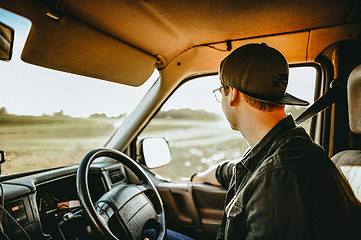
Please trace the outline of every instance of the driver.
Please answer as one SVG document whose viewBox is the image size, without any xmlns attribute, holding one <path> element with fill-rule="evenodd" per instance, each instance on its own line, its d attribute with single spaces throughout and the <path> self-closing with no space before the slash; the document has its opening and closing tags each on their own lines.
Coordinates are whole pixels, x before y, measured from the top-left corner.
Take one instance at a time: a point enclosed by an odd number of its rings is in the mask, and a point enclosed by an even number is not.
<svg viewBox="0 0 361 240">
<path fill-rule="evenodd" d="M 307 105 L 308 103 L 285 92 L 287 86 L 289 70 L 288 63 L 281 53 L 265 44 L 248 44 L 237 49 L 222 61 L 219 72 L 221 87 L 215 90 L 222 93 L 222 109 L 232 129 L 240 132 L 248 142 L 250 148 L 237 163 L 226 162 L 192 177 L 193 182 L 205 182 L 213 184 L 220 184 L 228 188 L 223 219 L 216 239 L 359 239 L 361 235 L 359 228 L 360 204 L 349 185 L 340 174 L 323 149 L 312 140 L 301 126 L 296 125 L 291 115 L 287 115 L 284 109 L 285 105 Z"/>
</svg>

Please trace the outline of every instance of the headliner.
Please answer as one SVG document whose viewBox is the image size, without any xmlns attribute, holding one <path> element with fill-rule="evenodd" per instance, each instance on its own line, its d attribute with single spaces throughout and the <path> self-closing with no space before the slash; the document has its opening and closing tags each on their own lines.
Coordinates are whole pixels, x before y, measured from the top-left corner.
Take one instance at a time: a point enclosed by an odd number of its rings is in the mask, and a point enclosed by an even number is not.
<svg viewBox="0 0 361 240">
<path fill-rule="evenodd" d="M 147 0 L 142 1 L 132 0 L 127 1 L 107 0 L 79 0 L 75 1 L 67 0 L 54 1 L 50 0 L 37 1 L 21 0 L 3 0 L 0 6 L 31 19 L 33 26 L 22 57 L 27 62 L 55 69 L 132 85 L 141 85 L 153 71 L 157 60 L 162 59 L 162 64 L 156 65 L 163 69 L 175 58 L 190 49 L 200 46 L 208 46 L 227 52 L 226 40 L 234 46 L 249 42 L 266 42 L 282 51 L 290 63 L 312 62 L 323 49 L 335 41 L 360 37 L 361 3 L 355 0 L 315 0 L 311 1 L 299 0 L 290 1 L 278 0 L 271 1 L 265 0 L 220 1 L 216 0 L 201 1 L 187 0 L 179 1 L 159 0 L 155 1 Z M 49 13 L 60 17 L 59 21 L 49 17 Z"/>
</svg>

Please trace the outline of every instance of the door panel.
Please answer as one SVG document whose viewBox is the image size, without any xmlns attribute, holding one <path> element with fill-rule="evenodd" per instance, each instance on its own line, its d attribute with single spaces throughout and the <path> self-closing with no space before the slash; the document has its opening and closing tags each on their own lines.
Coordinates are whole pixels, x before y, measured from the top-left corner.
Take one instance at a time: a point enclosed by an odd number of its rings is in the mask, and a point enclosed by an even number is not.
<svg viewBox="0 0 361 240">
<path fill-rule="evenodd" d="M 167 228 L 180 232 L 199 239 L 215 239 L 222 217 L 226 190 L 220 187 L 205 184 L 191 183 L 166 183 L 162 182 L 157 187 L 162 198 L 166 214 L 167 224 Z"/>
<path fill-rule="evenodd" d="M 193 188 L 193 198 L 197 207 L 198 214 L 199 214 L 204 231 L 207 239 L 215 239 L 218 229 L 221 223 L 223 213 L 226 191 L 225 189 L 220 187 L 204 184 L 192 184 Z"/>
</svg>

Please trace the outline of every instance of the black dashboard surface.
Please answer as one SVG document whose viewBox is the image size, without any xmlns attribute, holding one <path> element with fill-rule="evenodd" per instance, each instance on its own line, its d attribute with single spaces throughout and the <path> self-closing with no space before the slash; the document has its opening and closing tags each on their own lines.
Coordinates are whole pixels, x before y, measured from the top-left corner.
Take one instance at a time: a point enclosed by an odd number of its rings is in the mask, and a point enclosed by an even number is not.
<svg viewBox="0 0 361 240">
<path fill-rule="evenodd" d="M 76 187 L 76 174 L 78 165 L 47 171 L 2 182 L 4 200 L 5 202 L 5 208 L 11 215 L 5 215 L 4 213 L 1 221 L 5 232 L 10 239 L 26 239 L 26 233 L 33 239 L 62 239 L 61 233 L 59 233 L 59 224 L 63 219 L 64 215 L 68 213 L 73 213 L 81 209 Z M 93 202 L 99 199 L 102 195 L 113 187 L 125 181 L 125 173 L 123 165 L 119 163 L 104 162 L 92 164 L 89 176 L 89 189 Z"/>
</svg>

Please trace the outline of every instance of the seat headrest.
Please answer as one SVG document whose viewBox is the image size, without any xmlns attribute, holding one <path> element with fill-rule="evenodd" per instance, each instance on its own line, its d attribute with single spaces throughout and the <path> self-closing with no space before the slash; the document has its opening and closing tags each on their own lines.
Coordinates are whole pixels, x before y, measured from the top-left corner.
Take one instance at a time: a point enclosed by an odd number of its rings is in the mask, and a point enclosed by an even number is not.
<svg viewBox="0 0 361 240">
<path fill-rule="evenodd" d="M 347 87 L 348 109 L 349 119 L 349 123 L 351 131 L 357 134 L 361 134 L 361 65 L 359 65 L 352 71 L 348 79 Z"/>
</svg>

